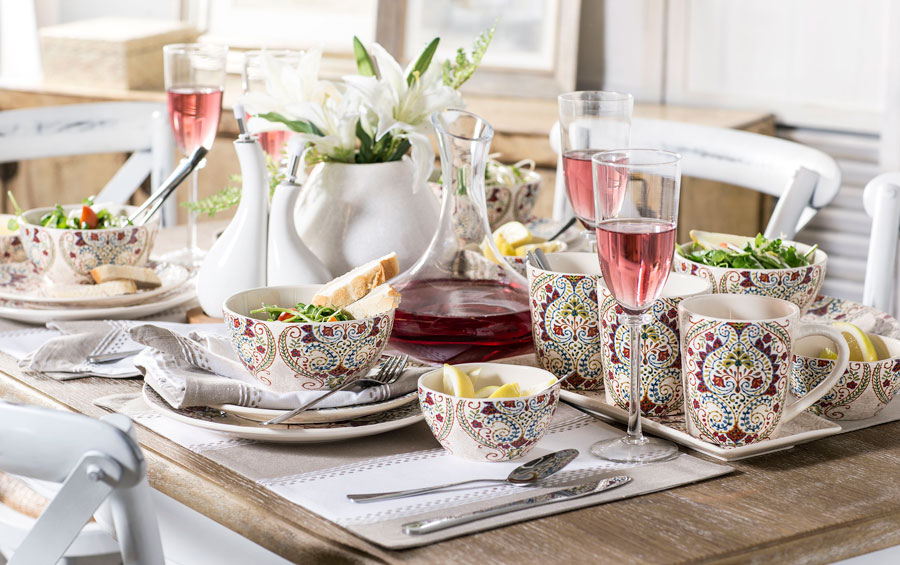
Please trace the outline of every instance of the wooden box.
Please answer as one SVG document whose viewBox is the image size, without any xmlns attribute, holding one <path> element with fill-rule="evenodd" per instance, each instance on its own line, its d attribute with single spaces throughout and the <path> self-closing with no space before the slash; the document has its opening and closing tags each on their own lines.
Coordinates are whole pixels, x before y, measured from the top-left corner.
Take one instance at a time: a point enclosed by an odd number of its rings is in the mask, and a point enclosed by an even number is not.
<svg viewBox="0 0 900 565">
<path fill-rule="evenodd" d="M 162 46 L 172 43 L 193 42 L 200 33 L 190 25 L 176 21 L 145 19 L 113 18 L 99 18 L 40 28 L 40 41 L 44 81 L 51 83 L 125 89 L 164 90 L 163 59 Z"/>
</svg>

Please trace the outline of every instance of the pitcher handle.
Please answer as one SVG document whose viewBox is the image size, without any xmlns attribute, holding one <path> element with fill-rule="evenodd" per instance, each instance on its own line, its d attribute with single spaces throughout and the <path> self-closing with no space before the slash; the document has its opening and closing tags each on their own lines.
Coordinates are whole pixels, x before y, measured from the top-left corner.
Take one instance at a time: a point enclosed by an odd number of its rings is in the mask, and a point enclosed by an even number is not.
<svg viewBox="0 0 900 565">
<path fill-rule="evenodd" d="M 802 324 L 797 329 L 796 335 L 792 337 L 795 341 L 811 335 L 818 335 L 827 337 L 833 341 L 837 348 L 838 359 L 834 362 L 834 366 L 828 376 L 818 385 L 802 397 L 798 399 L 784 410 L 782 422 L 787 422 L 799 415 L 831 390 L 836 384 L 847 368 L 849 361 L 849 349 L 845 339 L 839 331 L 829 326 L 813 324 Z"/>
</svg>

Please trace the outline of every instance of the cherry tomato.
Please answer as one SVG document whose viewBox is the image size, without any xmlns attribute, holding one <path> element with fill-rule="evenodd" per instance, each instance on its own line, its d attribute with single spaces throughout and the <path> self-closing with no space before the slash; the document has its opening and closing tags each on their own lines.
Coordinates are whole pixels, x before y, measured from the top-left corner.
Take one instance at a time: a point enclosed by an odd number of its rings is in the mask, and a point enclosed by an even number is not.
<svg viewBox="0 0 900 565">
<path fill-rule="evenodd" d="M 277 319 L 277 321 L 285 321 L 292 318 L 296 315 L 297 311 L 293 310 L 289 312 L 283 312 Z"/>
<path fill-rule="evenodd" d="M 82 225 L 86 225 L 90 229 L 97 228 L 98 224 L 98 217 L 97 215 L 90 206 L 82 206 L 81 221 Z"/>
</svg>

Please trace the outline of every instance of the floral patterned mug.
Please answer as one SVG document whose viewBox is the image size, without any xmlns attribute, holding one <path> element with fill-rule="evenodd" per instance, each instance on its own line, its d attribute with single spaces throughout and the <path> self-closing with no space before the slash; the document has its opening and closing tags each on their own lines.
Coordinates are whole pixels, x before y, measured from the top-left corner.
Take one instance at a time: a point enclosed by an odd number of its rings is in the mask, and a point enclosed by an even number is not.
<svg viewBox="0 0 900 565">
<path fill-rule="evenodd" d="M 559 378 L 574 370 L 578 371 L 576 375 L 567 380 L 564 386 L 571 389 L 592 390 L 602 388 L 603 378 L 597 288 L 601 273 L 596 253 L 565 252 L 549 254 L 548 259 L 552 270 L 545 270 L 528 263 L 527 269 L 530 292 L 530 304 L 533 338 L 536 354 L 541 366 Z"/>
<path fill-rule="evenodd" d="M 800 310 L 794 303 L 765 296 L 713 294 L 685 299 L 679 304 L 679 313 L 687 431 L 692 436 L 723 447 L 738 447 L 764 440 L 775 434 L 780 426 L 798 416 L 832 389 L 848 366 L 849 350 L 841 334 L 830 326 L 799 323 Z M 793 342 L 810 335 L 829 337 L 837 345 L 838 358 L 828 376 L 803 396 L 789 404 L 787 394 L 790 384 Z"/>
<path fill-rule="evenodd" d="M 661 298 L 654 303 L 650 311 L 652 322 L 642 326 L 641 353 L 641 391 L 640 406 L 643 416 L 661 416 L 683 413 L 683 393 L 681 359 L 678 330 L 678 304 L 687 297 L 712 293 L 712 286 L 706 279 L 688 275 L 671 273 L 663 290 Z M 625 313 L 602 282 L 599 290 L 602 357 L 606 401 L 627 410 L 629 401 L 630 371 L 629 327 L 621 318 Z"/>
</svg>

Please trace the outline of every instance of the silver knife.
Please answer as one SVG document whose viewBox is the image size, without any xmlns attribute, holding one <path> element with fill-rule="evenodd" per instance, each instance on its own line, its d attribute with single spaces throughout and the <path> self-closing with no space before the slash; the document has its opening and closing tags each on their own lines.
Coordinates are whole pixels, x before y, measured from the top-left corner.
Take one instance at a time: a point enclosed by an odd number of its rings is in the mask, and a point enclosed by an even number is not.
<svg viewBox="0 0 900 565">
<path fill-rule="evenodd" d="M 402 525 L 402 531 L 408 535 L 419 535 L 426 534 L 489 517 L 529 508 L 533 508 L 562 501 L 580 498 L 615 488 L 631 482 L 631 477 L 624 475 L 619 475 L 596 481 L 592 481 L 564 489 L 518 501 L 493 507 L 457 515 L 442 517 L 407 523 Z"/>
</svg>

